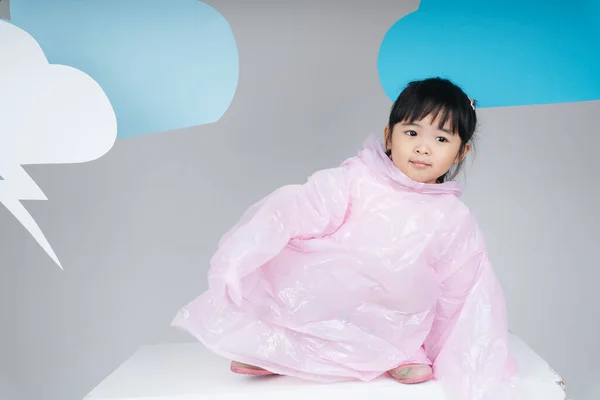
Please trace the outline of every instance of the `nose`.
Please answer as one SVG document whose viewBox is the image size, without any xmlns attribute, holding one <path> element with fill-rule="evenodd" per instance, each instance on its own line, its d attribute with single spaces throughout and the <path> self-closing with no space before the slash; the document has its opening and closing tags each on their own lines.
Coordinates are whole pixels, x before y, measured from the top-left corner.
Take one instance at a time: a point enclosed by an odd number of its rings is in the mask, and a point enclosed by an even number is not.
<svg viewBox="0 0 600 400">
<path fill-rule="evenodd" d="M 429 147 L 425 143 L 421 143 L 415 148 L 415 152 L 420 155 L 430 155 L 431 151 Z"/>
</svg>

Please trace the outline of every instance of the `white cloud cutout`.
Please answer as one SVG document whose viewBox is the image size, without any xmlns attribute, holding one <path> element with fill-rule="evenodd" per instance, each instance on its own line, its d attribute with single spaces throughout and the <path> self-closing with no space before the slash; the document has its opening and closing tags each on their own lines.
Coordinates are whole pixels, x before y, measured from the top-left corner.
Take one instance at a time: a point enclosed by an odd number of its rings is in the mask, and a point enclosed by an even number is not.
<svg viewBox="0 0 600 400">
<path fill-rule="evenodd" d="M 15 216 L 53 260 L 62 268 L 60 262 L 39 226 L 22 204 L 20 200 L 47 200 L 46 196 L 21 166 L 26 165 L 77 163 L 92 161 L 106 154 L 113 147 L 117 134 L 117 123 L 115 113 L 104 91 L 92 78 L 81 71 L 65 65 L 50 64 L 36 40 L 22 29 L 8 22 L 0 20 L 0 175 L 0 202 Z"/>
</svg>

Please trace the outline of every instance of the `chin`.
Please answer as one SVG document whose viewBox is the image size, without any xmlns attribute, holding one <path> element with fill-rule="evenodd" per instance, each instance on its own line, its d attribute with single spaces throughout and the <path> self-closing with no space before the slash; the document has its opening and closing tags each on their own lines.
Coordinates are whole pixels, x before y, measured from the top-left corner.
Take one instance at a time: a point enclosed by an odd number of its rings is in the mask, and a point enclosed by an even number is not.
<svg viewBox="0 0 600 400">
<path fill-rule="evenodd" d="M 408 177 L 413 181 L 421 183 L 426 183 L 427 181 L 427 179 L 423 179 L 422 177 L 418 177 L 413 175 L 407 174 Z"/>
<path fill-rule="evenodd" d="M 427 184 L 436 183 L 436 179 L 433 179 L 429 177 L 424 177 L 420 176 L 420 177 L 415 176 L 407 175 L 410 179 L 416 182 Z"/>
</svg>

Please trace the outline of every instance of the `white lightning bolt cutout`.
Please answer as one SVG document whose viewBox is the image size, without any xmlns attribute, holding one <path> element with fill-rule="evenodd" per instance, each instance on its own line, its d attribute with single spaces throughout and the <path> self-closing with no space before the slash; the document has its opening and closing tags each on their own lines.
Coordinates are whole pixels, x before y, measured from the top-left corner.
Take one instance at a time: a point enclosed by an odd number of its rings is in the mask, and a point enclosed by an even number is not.
<svg viewBox="0 0 600 400">
<path fill-rule="evenodd" d="M 49 64 L 40 46 L 28 33 L 6 21 L 0 21 L 0 177 L 0 202 L 15 216 L 53 260 L 62 268 L 60 262 L 39 226 L 23 205 L 21 200 L 48 200 L 43 192 L 22 167 L 22 165 L 76 163 L 92 161 L 107 153 L 113 147 L 117 134 L 117 126 L 115 113 L 106 95 L 99 85 L 89 76 L 77 69 L 63 65 Z"/>
</svg>

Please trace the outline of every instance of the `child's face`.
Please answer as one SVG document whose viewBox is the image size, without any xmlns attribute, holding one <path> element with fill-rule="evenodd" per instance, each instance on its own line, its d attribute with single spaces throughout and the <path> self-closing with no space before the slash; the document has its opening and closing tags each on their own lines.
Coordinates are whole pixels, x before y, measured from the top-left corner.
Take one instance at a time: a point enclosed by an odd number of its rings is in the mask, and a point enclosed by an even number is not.
<svg viewBox="0 0 600 400">
<path fill-rule="evenodd" d="M 449 171 L 453 164 L 462 161 L 471 148 L 468 143 L 463 154 L 459 154 L 461 144 L 461 140 L 458 134 L 453 134 L 448 123 L 448 129 L 439 130 L 437 120 L 432 121 L 430 116 L 421 120 L 410 123 L 399 123 L 394 126 L 391 133 L 386 126 L 385 135 L 387 149 L 391 151 L 392 160 L 393 164 L 414 181 L 425 183 L 436 183 L 437 179 Z"/>
</svg>

